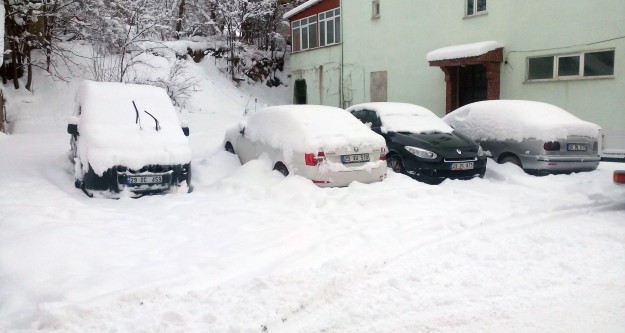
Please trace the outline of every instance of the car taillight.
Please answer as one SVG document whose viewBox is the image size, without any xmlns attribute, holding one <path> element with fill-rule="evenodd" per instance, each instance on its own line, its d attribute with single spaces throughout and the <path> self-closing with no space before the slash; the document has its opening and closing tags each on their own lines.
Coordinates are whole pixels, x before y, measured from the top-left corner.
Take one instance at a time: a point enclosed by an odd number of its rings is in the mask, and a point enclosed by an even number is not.
<svg viewBox="0 0 625 333">
<path fill-rule="evenodd" d="M 625 171 L 615 171 L 613 175 L 613 179 L 614 183 L 621 184 L 625 184 Z"/>
<path fill-rule="evenodd" d="M 386 160 L 386 147 L 382 147 L 380 151 L 380 160 Z"/>
<path fill-rule="evenodd" d="M 319 165 L 317 164 L 325 159 L 325 153 L 323 152 L 319 152 L 315 155 L 314 153 L 306 153 L 305 156 L 305 164 L 309 166 L 314 166 Z"/>
<path fill-rule="evenodd" d="M 552 141 L 550 142 L 545 142 L 543 146 L 544 150 L 547 151 L 559 151 L 560 149 L 560 143 L 556 141 Z"/>
</svg>

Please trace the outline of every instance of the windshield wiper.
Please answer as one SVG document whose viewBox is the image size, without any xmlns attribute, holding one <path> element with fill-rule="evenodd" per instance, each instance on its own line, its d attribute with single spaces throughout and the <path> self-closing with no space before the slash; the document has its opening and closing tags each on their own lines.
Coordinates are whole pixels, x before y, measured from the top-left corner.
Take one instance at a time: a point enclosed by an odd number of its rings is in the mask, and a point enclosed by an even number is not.
<svg viewBox="0 0 625 333">
<path fill-rule="evenodd" d="M 155 125 L 156 131 L 159 131 L 161 128 L 159 124 L 159 122 L 156 117 L 155 117 L 150 113 L 149 112 L 144 110 L 145 114 L 146 113 L 154 119 L 156 126 Z"/>
<path fill-rule="evenodd" d="M 134 101 L 132 101 L 134 108 L 136 112 L 136 124 L 139 124 L 140 129 L 142 130 L 142 128 L 140 120 L 139 112 L 137 107 Z"/>
</svg>

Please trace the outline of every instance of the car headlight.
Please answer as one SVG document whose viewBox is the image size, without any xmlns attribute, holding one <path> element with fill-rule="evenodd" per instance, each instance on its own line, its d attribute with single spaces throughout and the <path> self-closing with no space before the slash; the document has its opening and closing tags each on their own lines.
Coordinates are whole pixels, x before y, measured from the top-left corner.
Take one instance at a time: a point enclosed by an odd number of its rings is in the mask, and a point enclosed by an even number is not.
<svg viewBox="0 0 625 333">
<path fill-rule="evenodd" d="M 420 158 L 427 159 L 433 159 L 437 158 L 438 155 L 436 153 L 423 149 L 415 147 L 410 146 L 406 146 L 405 149 L 409 152 Z"/>
<path fill-rule="evenodd" d="M 485 154 L 483 149 L 480 144 L 479 146 L 478 144 L 478 150 L 477 152 L 478 156 L 484 156 Z"/>
</svg>

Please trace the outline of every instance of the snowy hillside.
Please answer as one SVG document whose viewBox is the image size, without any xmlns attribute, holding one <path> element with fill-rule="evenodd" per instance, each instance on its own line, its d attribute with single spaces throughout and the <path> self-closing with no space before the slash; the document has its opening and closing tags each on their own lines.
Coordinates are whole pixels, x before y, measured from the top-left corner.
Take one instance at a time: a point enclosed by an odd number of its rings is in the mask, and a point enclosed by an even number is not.
<svg viewBox="0 0 625 333">
<path fill-rule="evenodd" d="M 186 62 L 185 75 L 198 81 L 199 90 L 190 96 L 180 114 L 190 122 L 194 189 L 193 193 L 116 200 L 89 198 L 75 187 L 68 157 L 69 139 L 66 128 L 79 78 L 69 83 L 54 81 L 37 72 L 35 94 L 6 87 L 11 135 L 0 134 L 0 331 L 15 332 L 399 332 L 625 332 L 625 187 L 612 184 L 612 171 L 625 165 L 603 162 L 595 172 L 541 177 L 528 176 L 515 166 L 489 163 L 485 178 L 468 181 L 447 181 L 434 187 L 391 172 L 384 182 L 367 185 L 354 183 L 344 188 L 321 189 L 299 176 L 281 177 L 265 159 L 241 166 L 237 158 L 221 149 L 225 129 L 239 121 L 246 107 L 289 103 L 290 88 L 271 89 L 263 85 L 235 87 L 207 57 L 200 63 Z M 164 63 L 161 72 L 170 71 Z"/>
</svg>

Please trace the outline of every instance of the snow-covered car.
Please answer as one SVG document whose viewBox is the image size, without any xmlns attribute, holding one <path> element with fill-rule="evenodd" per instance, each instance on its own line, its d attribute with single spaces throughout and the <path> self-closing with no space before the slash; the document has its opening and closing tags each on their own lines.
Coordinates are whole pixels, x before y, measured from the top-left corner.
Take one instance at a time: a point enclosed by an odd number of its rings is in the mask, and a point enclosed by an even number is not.
<svg viewBox="0 0 625 333">
<path fill-rule="evenodd" d="M 423 107 L 406 103 L 379 102 L 358 104 L 350 107 L 346 110 L 366 124 L 375 132 L 381 135 L 385 138 L 388 149 L 387 156 L 387 164 L 394 172 L 407 174 L 417 180 L 431 184 L 438 184 L 447 179 L 470 179 L 484 176 L 487 158 L 479 144 L 455 131 L 431 111 Z"/>
<path fill-rule="evenodd" d="M 263 108 L 246 117 L 237 125 L 227 131 L 223 144 L 224 149 L 237 155 L 242 164 L 266 154 L 270 160 L 274 169 L 286 176 L 292 173 L 309 179 L 320 187 L 335 187 L 346 186 L 353 182 L 370 183 L 381 181 L 386 177 L 386 148 L 384 139 L 342 109 L 327 106 L 309 105 L 283 105 Z"/>
<path fill-rule="evenodd" d="M 580 119 L 559 107 L 542 102 L 518 100 L 490 100 L 468 104 L 446 115 L 443 119 L 449 125 L 481 144 L 486 153 L 499 163 L 513 162 L 530 174 L 565 173 L 595 170 L 600 162 L 597 140 L 600 126 Z"/>
<path fill-rule="evenodd" d="M 618 170 L 613 172 L 613 179 L 614 183 L 619 184 L 625 185 L 625 170 Z"/>
<path fill-rule="evenodd" d="M 75 185 L 91 197 L 96 193 L 115 197 L 118 193 L 127 190 L 131 196 L 167 192 L 189 192 L 191 188 L 191 151 L 188 141 L 188 127 L 183 126 L 165 90 L 155 86 L 106 82 L 87 81 L 83 82 L 77 92 L 75 107 L 67 129 L 70 135 L 70 159 L 74 166 Z"/>
</svg>

